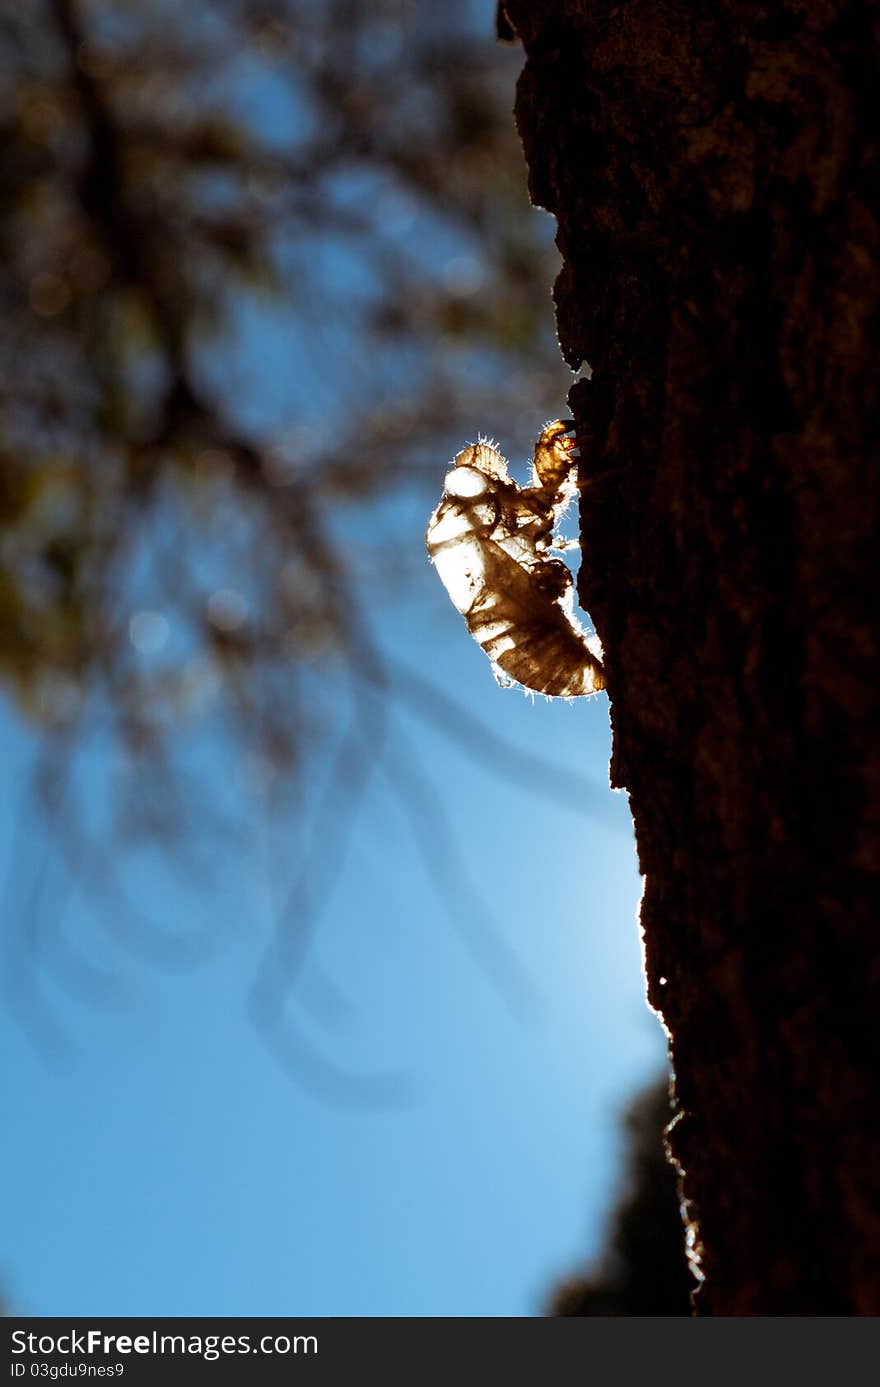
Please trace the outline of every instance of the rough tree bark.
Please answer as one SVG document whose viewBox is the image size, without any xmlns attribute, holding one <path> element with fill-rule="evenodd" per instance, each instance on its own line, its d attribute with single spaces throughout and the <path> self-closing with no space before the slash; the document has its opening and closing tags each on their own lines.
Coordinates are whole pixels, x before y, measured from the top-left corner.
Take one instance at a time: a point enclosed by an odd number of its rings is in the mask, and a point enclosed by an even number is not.
<svg viewBox="0 0 880 1387">
<path fill-rule="evenodd" d="M 670 3 L 666 0 L 506 0 L 506 18 L 527 52 L 516 105 L 534 201 L 556 214 L 564 265 L 555 290 L 561 348 L 572 366 L 589 361 L 594 376 L 575 385 L 570 399 L 583 436 L 581 600 L 604 643 L 614 736 L 612 782 L 629 790 L 645 882 L 642 915 L 649 997 L 670 1031 L 680 1115 L 671 1133 L 706 1277 L 696 1298 L 697 1313 L 716 1315 L 880 1315 L 880 953 L 876 941 L 878 782 L 875 607 L 876 483 L 869 471 L 877 433 L 877 149 L 868 106 L 877 75 L 871 5 L 854 3 Z"/>
</svg>

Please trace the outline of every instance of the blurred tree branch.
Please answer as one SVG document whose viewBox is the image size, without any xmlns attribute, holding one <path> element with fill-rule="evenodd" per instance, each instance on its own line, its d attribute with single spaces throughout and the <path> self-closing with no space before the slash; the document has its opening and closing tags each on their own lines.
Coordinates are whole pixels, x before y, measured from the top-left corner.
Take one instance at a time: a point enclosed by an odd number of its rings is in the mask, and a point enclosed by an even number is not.
<svg viewBox="0 0 880 1387">
<path fill-rule="evenodd" d="M 0 19 L 1 124 L 8 152 L 0 174 L 0 463 L 0 612 L 4 625 L 0 677 L 44 740 L 40 759 L 60 775 L 54 826 L 66 872 L 104 899 L 117 926 L 142 953 L 189 948 L 188 940 L 156 933 L 124 897 L 108 844 L 151 839 L 182 862 L 195 864 L 197 835 L 231 826 L 187 755 L 200 736 L 224 737 L 235 754 L 269 764 L 290 800 L 309 769 L 330 753 L 342 695 L 370 710 L 395 697 L 454 738 L 527 786 L 548 784 L 540 756 L 513 759 L 500 737 L 414 672 L 390 667 L 371 628 L 370 610 L 384 596 L 401 548 L 388 500 L 425 487 L 425 512 L 443 459 L 488 419 L 531 438 L 536 420 L 556 411 L 568 374 L 557 362 L 547 301 L 554 252 L 529 207 L 509 106 L 515 55 L 501 55 L 461 1 L 436 14 L 407 0 L 199 0 L 184 9 L 165 0 L 43 0 Z M 452 880 L 438 854 L 449 835 L 416 767 L 383 757 L 438 880 Z M 99 732 L 130 771 L 86 809 L 67 750 Z M 337 753 L 333 813 L 378 753 L 373 734 Z M 253 365 L 268 331 L 278 343 L 271 360 Z M 553 788 L 577 797 L 584 784 L 563 774 Z M 306 938 L 287 914 L 287 953 Z M 37 794 L 21 812 L 28 822 L 43 802 Z"/>
</svg>

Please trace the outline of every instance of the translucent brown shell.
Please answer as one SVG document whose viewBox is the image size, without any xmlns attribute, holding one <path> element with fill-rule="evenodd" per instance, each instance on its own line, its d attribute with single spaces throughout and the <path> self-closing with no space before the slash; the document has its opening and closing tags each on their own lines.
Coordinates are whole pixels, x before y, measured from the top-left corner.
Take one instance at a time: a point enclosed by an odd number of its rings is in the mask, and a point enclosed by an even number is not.
<svg viewBox="0 0 880 1387">
<path fill-rule="evenodd" d="M 605 687 L 601 661 L 573 612 L 573 580 L 565 563 L 552 556 L 554 527 L 576 493 L 576 452 L 571 421 L 558 420 L 546 426 L 536 444 L 530 486 L 520 487 L 510 476 L 505 459 L 493 445 L 483 440 L 460 451 L 446 479 L 443 498 L 429 520 L 426 546 L 443 584 L 474 637 L 503 677 L 546 696 L 566 698 L 591 694 Z"/>
</svg>

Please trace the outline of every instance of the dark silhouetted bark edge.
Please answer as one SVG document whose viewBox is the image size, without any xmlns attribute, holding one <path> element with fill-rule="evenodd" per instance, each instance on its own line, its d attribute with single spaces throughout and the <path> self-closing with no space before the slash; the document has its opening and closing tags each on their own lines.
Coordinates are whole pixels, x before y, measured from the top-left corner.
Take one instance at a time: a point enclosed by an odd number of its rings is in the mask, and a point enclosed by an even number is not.
<svg viewBox="0 0 880 1387">
<path fill-rule="evenodd" d="M 609 1221 L 607 1241 L 599 1261 L 583 1275 L 568 1278 L 555 1289 L 547 1312 L 556 1317 L 690 1317 L 693 1282 L 685 1256 L 685 1241 L 673 1167 L 666 1158 L 663 1133 L 670 1119 L 668 1081 L 665 1075 L 661 1081 L 640 1094 L 630 1106 L 625 1119 L 627 1145 L 625 1178 L 621 1197 Z"/>
<path fill-rule="evenodd" d="M 696 1312 L 715 1315 L 880 1315 L 880 951 L 877 939 L 878 740 L 876 710 L 876 497 L 878 242 L 877 143 L 869 99 L 878 86 L 873 8 L 863 4 L 597 3 L 593 0 L 506 0 L 506 17 L 527 53 L 516 104 L 534 201 L 556 214 L 564 265 L 555 289 L 561 349 L 572 366 L 588 361 L 594 373 L 571 393 L 583 457 L 581 598 L 604 643 L 614 737 L 612 781 L 630 792 L 645 887 L 642 912 L 649 999 L 670 1029 L 679 1114 L 671 1133 L 704 1277 Z"/>
</svg>

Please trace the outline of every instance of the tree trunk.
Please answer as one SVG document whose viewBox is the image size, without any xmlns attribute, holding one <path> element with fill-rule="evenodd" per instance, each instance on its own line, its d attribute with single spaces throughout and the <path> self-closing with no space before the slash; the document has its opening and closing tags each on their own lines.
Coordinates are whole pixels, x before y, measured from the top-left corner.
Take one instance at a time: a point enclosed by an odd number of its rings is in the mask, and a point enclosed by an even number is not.
<svg viewBox="0 0 880 1387">
<path fill-rule="evenodd" d="M 562 352 L 573 367 L 587 360 L 594 374 L 571 391 L 583 463 L 581 600 L 604 643 L 614 737 L 612 782 L 629 790 L 645 887 L 641 913 L 649 997 L 671 1034 L 679 1113 L 671 1135 L 704 1279 L 696 1297 L 697 1313 L 715 1315 L 880 1315 L 880 951 L 877 944 L 878 751 L 875 659 L 876 483 L 870 472 L 878 408 L 877 147 L 867 119 L 877 74 L 868 4 L 599 3 L 595 0 L 506 0 L 505 15 L 527 53 L 516 106 L 535 201 L 556 214 L 564 265 L 555 289 Z"/>
</svg>

